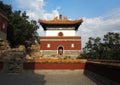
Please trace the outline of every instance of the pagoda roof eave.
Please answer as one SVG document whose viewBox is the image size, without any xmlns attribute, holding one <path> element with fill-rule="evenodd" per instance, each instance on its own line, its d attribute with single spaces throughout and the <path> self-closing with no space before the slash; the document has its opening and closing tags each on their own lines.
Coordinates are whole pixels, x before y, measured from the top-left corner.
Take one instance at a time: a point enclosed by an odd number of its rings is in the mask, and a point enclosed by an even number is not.
<svg viewBox="0 0 120 85">
<path fill-rule="evenodd" d="M 38 21 L 40 24 L 49 25 L 62 25 L 67 24 L 67 25 L 71 24 L 69 25 L 74 24 L 78 24 L 83 22 L 83 19 L 75 20 L 52 20 L 46 21 L 48 20 L 43 20 L 39 19 Z"/>
<path fill-rule="evenodd" d="M 44 30 L 47 30 L 47 27 L 61 27 L 59 28 L 64 27 L 75 27 L 75 30 L 78 30 L 78 26 L 79 27 L 81 23 L 79 24 L 72 24 L 74 25 L 67 24 L 61 25 L 57 24 L 53 25 L 47 25 L 41 24 Z"/>
<path fill-rule="evenodd" d="M 41 20 L 40 18 L 38 22 L 42 25 L 42 28 L 43 26 L 44 30 L 47 30 L 46 27 L 59 27 L 64 26 L 62 27 L 70 26 L 74 26 L 76 31 L 77 30 L 78 30 L 79 25 L 84 21 L 82 19 L 76 20 L 52 20 L 46 21 L 48 20 Z"/>
</svg>

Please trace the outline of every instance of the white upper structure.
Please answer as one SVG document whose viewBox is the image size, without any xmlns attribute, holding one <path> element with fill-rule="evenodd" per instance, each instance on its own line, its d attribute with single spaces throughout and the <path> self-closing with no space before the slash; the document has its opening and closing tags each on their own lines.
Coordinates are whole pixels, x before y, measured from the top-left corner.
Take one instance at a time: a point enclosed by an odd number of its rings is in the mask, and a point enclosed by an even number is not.
<svg viewBox="0 0 120 85">
<path fill-rule="evenodd" d="M 46 32 L 46 36 L 58 36 L 58 35 L 61 31 L 63 34 L 63 36 L 75 36 L 76 31 L 74 30 L 47 30 Z"/>
<path fill-rule="evenodd" d="M 82 19 L 76 20 L 68 20 L 67 17 L 63 17 L 63 19 L 61 14 L 58 19 L 58 17 L 56 17 L 52 20 L 47 20 L 49 21 L 45 20 L 39 20 L 39 22 L 42 26 L 46 33 L 46 36 L 75 36 L 76 34 L 76 30 L 77 32 L 79 25 L 84 21 Z"/>
</svg>

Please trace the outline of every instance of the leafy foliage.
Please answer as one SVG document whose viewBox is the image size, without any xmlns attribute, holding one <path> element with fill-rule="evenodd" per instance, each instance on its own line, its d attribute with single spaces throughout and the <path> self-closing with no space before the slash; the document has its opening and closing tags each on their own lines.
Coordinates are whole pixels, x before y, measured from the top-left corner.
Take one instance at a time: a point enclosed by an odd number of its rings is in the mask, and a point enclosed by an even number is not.
<svg viewBox="0 0 120 85">
<path fill-rule="evenodd" d="M 25 44 L 25 41 L 29 40 L 32 41 L 34 37 L 35 38 L 39 36 L 38 35 L 36 31 L 39 27 L 38 26 L 36 21 L 34 20 L 29 21 L 28 18 L 29 20 L 29 16 L 27 16 L 25 11 L 23 12 L 19 11 L 21 10 L 12 12 L 12 9 L 10 5 L 2 4 L 4 3 L 0 2 L 0 5 L 2 9 L 3 10 L 5 11 L 7 15 L 9 20 L 8 24 L 7 37 L 8 40 L 11 46 L 11 47 L 15 47 L 21 44 Z"/>
<path fill-rule="evenodd" d="M 113 59 L 120 60 L 120 33 L 116 33 L 110 32 L 108 34 L 104 35 L 104 37 L 102 41 L 101 40 L 99 37 L 95 38 L 90 37 L 88 42 L 86 44 L 85 48 L 83 48 L 83 51 L 81 55 L 82 58 L 95 59 Z"/>
</svg>

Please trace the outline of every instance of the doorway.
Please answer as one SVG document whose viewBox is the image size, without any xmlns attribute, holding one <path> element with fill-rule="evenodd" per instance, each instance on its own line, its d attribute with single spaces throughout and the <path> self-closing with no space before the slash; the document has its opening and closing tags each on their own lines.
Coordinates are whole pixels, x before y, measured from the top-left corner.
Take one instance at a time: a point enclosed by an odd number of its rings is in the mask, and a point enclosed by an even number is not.
<svg viewBox="0 0 120 85">
<path fill-rule="evenodd" d="M 58 48 L 58 54 L 61 55 L 63 54 L 63 48 L 64 47 L 60 46 Z"/>
</svg>

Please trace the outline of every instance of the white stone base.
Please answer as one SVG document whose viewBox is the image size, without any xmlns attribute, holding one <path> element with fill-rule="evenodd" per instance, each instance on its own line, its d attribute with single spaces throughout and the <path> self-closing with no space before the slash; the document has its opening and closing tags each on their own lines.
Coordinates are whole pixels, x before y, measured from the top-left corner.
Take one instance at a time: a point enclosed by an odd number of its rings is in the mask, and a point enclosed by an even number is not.
<svg viewBox="0 0 120 85">
<path fill-rule="evenodd" d="M 80 50 L 64 50 L 63 53 L 63 55 L 67 56 L 74 57 L 74 58 L 79 56 L 81 52 Z M 49 57 L 53 55 L 58 55 L 58 50 L 41 50 L 41 53 L 46 56 L 50 56 Z"/>
</svg>

